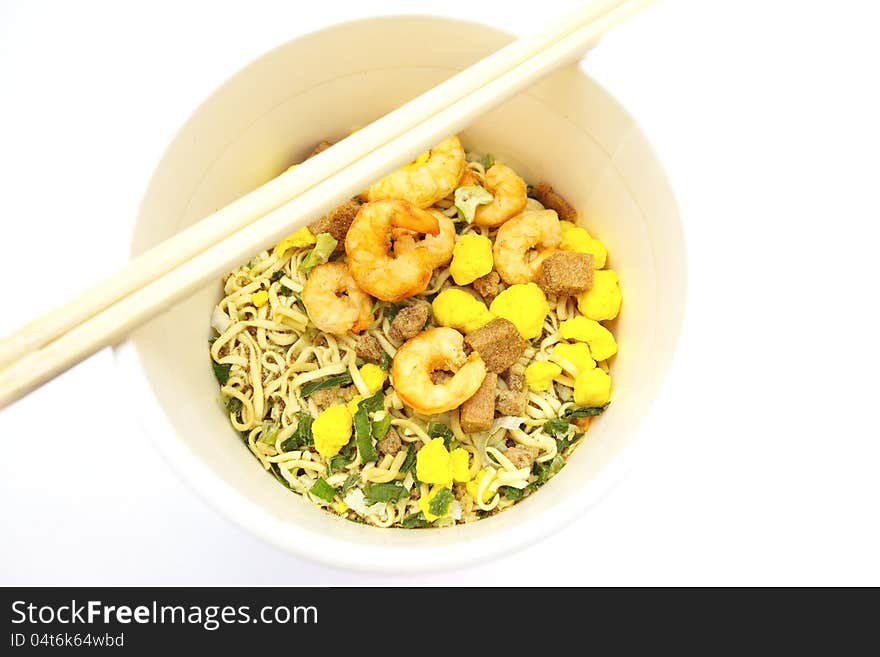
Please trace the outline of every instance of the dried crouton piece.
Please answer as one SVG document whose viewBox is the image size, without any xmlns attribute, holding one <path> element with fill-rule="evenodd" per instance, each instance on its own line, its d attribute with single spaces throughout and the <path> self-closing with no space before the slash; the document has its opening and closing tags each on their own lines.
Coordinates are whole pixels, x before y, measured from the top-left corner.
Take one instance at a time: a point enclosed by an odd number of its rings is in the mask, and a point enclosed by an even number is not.
<svg viewBox="0 0 880 657">
<path fill-rule="evenodd" d="M 559 296 L 573 296 L 589 290 L 593 283 L 594 262 L 592 254 L 563 251 L 555 251 L 542 262 L 537 281 L 538 286 L 548 295 Z"/>
<path fill-rule="evenodd" d="M 430 313 L 430 309 L 428 305 L 424 303 L 419 303 L 415 305 L 402 308 L 397 314 L 390 327 L 389 335 L 393 340 L 400 341 L 405 341 L 419 333 L 424 327 Z"/>
<path fill-rule="evenodd" d="M 346 236 L 349 229 L 356 216 L 361 205 L 360 201 L 354 199 L 350 199 L 321 218 L 309 224 L 309 230 L 315 235 L 322 233 L 329 233 L 337 242 L 336 251 L 344 250 L 344 245 Z"/>
<path fill-rule="evenodd" d="M 499 391 L 496 401 L 496 409 L 499 414 L 509 416 L 520 416 L 525 413 L 528 400 L 528 393 L 525 380 L 525 368 L 518 364 L 514 364 L 501 377 L 507 386 L 506 390 Z"/>
<path fill-rule="evenodd" d="M 488 372 L 480 387 L 475 394 L 463 403 L 460 408 L 460 426 L 465 433 L 474 433 L 488 430 L 492 425 L 494 419 L 495 401 L 495 394 L 498 375 L 493 372 Z"/>
<path fill-rule="evenodd" d="M 392 456 L 394 456 L 401 450 L 402 442 L 399 436 L 395 430 L 391 428 L 383 439 L 378 441 L 376 446 L 379 452 Z"/>
<path fill-rule="evenodd" d="M 356 355 L 367 362 L 379 363 L 384 352 L 378 340 L 374 336 L 367 334 L 363 334 L 358 337 L 356 345 Z"/>
<path fill-rule="evenodd" d="M 530 468 L 537 457 L 539 453 L 538 449 L 534 447 L 522 445 L 517 445 L 507 449 L 504 454 L 517 469 L 526 468 Z"/>
<path fill-rule="evenodd" d="M 541 182 L 533 187 L 531 196 L 537 200 L 546 208 L 556 211 L 559 219 L 565 221 L 575 222 L 577 217 L 577 213 L 573 206 L 572 206 L 547 183 Z"/>
<path fill-rule="evenodd" d="M 464 342 L 473 350 L 478 352 L 484 361 L 488 370 L 495 373 L 503 372 L 517 361 L 522 355 L 527 345 L 514 324 L 505 318 L 495 318 L 480 328 L 468 334 Z"/>
<path fill-rule="evenodd" d="M 492 271 L 487 274 L 473 281 L 472 286 L 475 291 L 480 294 L 487 303 L 490 303 L 503 289 L 499 275 L 496 271 Z"/>
</svg>

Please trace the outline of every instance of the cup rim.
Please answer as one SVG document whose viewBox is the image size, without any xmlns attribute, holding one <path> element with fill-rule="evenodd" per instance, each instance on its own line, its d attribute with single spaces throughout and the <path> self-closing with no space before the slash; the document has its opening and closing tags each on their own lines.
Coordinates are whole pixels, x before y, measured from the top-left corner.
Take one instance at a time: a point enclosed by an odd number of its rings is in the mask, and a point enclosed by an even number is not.
<svg viewBox="0 0 880 657">
<path fill-rule="evenodd" d="M 412 547 L 387 545 L 382 547 L 361 544 L 353 551 L 350 544 L 334 537 L 331 533 L 317 534 L 292 523 L 282 521 L 249 500 L 214 472 L 180 439 L 149 383 L 134 341 L 127 339 L 113 348 L 117 373 L 130 393 L 129 402 L 135 405 L 135 417 L 146 435 L 179 478 L 204 501 L 234 522 L 269 544 L 303 558 L 329 566 L 358 572 L 391 575 L 422 574 L 466 567 L 521 549 L 550 535 L 582 515 L 608 494 L 631 469 L 637 447 L 643 440 L 641 428 L 653 410 L 653 401 L 625 444 L 579 494 L 556 502 L 540 515 L 495 534 L 468 541 L 466 550 L 447 545 L 419 549 L 417 556 Z M 511 33 L 474 21 L 417 14 L 398 14 L 364 18 L 338 23 L 296 36 L 264 52 L 240 68 L 214 89 L 184 120 L 156 161 L 139 205 L 139 216 L 161 162 L 192 119 L 228 85 L 263 60 L 297 40 L 355 26 L 409 20 L 420 20 L 477 27 L 513 39 Z M 687 269 L 683 273 L 683 299 L 668 351 L 666 369 L 668 373 L 681 334 L 687 295 Z M 633 122 L 632 129 L 658 164 L 659 159 L 641 129 Z M 577 73 L 588 78 L 613 100 L 611 95 L 581 69 Z M 427 528 L 419 531 L 452 531 L 456 528 Z M 674 195 L 660 166 L 670 197 L 674 201 Z M 686 243 L 678 221 L 682 248 L 686 253 Z M 409 530 L 372 528 L 376 531 L 400 532 Z M 622 111 L 627 110 L 614 99 Z"/>
</svg>

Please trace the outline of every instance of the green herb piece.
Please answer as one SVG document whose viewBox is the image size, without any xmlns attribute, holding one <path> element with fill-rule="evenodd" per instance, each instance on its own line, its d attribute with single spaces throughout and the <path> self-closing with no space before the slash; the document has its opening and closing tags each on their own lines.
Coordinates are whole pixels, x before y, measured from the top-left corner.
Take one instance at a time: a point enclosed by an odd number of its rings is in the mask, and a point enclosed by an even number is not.
<svg viewBox="0 0 880 657">
<path fill-rule="evenodd" d="M 549 478 L 560 471 L 565 466 L 565 460 L 559 453 L 550 461 L 545 463 L 535 462 L 531 471 L 537 476 L 537 484 L 540 485 L 544 484 Z"/>
<path fill-rule="evenodd" d="M 390 414 L 386 414 L 381 420 L 374 421 L 372 424 L 372 433 L 376 440 L 382 440 L 387 434 L 391 426 L 392 417 Z"/>
<path fill-rule="evenodd" d="M 454 195 L 454 204 L 458 211 L 458 217 L 470 224 L 473 222 L 475 213 L 478 205 L 492 203 L 494 196 L 482 187 L 477 185 L 469 185 L 456 188 Z"/>
<path fill-rule="evenodd" d="M 275 468 L 279 466 L 271 467 L 269 470 L 275 479 L 280 483 L 293 492 L 297 492 L 285 478 L 280 473 L 277 469 Z"/>
<path fill-rule="evenodd" d="M 238 413 L 242 408 L 242 403 L 240 399 L 236 397 L 230 397 L 226 403 L 226 408 L 228 412 L 233 413 Z"/>
<path fill-rule="evenodd" d="M 392 358 L 388 353 L 383 350 L 380 360 L 380 368 L 387 371 L 390 370 L 392 363 Z"/>
<path fill-rule="evenodd" d="M 284 285 L 281 285 L 278 290 L 278 294 L 284 296 L 290 296 L 294 294 L 294 291 Z"/>
<path fill-rule="evenodd" d="M 354 416 L 354 421 L 355 439 L 362 463 L 366 463 L 378 460 L 378 454 L 372 441 L 372 427 L 366 409 L 363 405 L 359 404 L 358 409 Z"/>
<path fill-rule="evenodd" d="M 279 426 L 277 422 L 266 424 L 264 424 L 262 428 L 259 440 L 266 444 L 274 444 L 279 431 Z"/>
<path fill-rule="evenodd" d="M 408 445 L 406 457 L 401 465 L 400 472 L 407 473 L 413 470 L 416 464 L 417 451 L 413 442 Z"/>
<path fill-rule="evenodd" d="M 434 515 L 442 517 L 447 515 L 449 510 L 450 504 L 454 500 L 454 496 L 451 490 L 447 488 L 443 488 L 437 492 L 435 496 L 431 500 L 429 504 L 429 512 Z"/>
<path fill-rule="evenodd" d="M 353 438 L 347 445 L 343 447 L 340 453 L 330 459 L 329 466 L 329 470 L 330 474 L 342 469 L 355 460 L 356 448 Z"/>
<path fill-rule="evenodd" d="M 300 396 L 304 399 L 319 390 L 349 385 L 352 381 L 350 374 L 346 372 L 342 374 L 328 377 L 322 380 L 312 381 L 305 384 L 301 387 Z"/>
<path fill-rule="evenodd" d="M 495 163 L 495 158 L 491 154 L 487 153 L 481 157 L 480 162 L 486 170 L 490 169 Z"/>
<path fill-rule="evenodd" d="M 255 267 L 255 262 L 256 261 L 252 260 L 248 262 L 246 266 L 249 269 L 253 269 L 254 265 Z"/>
<path fill-rule="evenodd" d="M 232 366 L 231 364 L 219 364 L 212 362 L 213 371 L 216 378 L 220 385 L 225 385 L 229 379 Z"/>
<path fill-rule="evenodd" d="M 354 473 L 349 475 L 342 485 L 340 490 L 340 494 L 344 496 L 350 489 L 355 487 L 360 481 L 361 478 L 359 473 Z"/>
<path fill-rule="evenodd" d="M 454 436 L 453 432 L 448 426 L 441 422 L 431 422 L 428 424 L 427 431 L 428 435 L 432 438 L 443 438 L 444 444 L 448 449 Z"/>
<path fill-rule="evenodd" d="M 400 525 L 404 528 L 422 528 L 427 526 L 428 524 L 424 515 L 421 511 L 417 513 L 411 514 L 404 518 Z"/>
<path fill-rule="evenodd" d="M 376 412 L 384 408 L 384 393 L 380 390 L 370 396 L 362 400 L 358 404 L 358 408 L 363 407 L 368 412 Z"/>
<path fill-rule="evenodd" d="M 377 298 L 371 308 L 371 314 L 375 313 L 382 307 L 385 302 Z"/>
<path fill-rule="evenodd" d="M 511 486 L 503 486 L 499 488 L 499 492 L 507 499 L 512 500 L 517 500 L 522 499 L 524 494 L 522 490 Z"/>
<path fill-rule="evenodd" d="M 562 419 L 570 420 L 570 419 L 586 417 L 593 417 L 602 414 L 607 408 L 609 404 L 607 402 L 605 405 L 594 407 L 570 407 L 561 415 Z"/>
<path fill-rule="evenodd" d="M 365 499 L 367 505 L 371 505 L 378 502 L 391 503 L 396 503 L 401 499 L 409 496 L 408 491 L 402 485 L 391 483 L 376 483 L 372 484 L 367 484 L 364 489 Z"/>
<path fill-rule="evenodd" d="M 275 283 L 273 282 L 278 282 L 285 274 L 283 270 L 279 270 L 274 272 L 273 272 L 270 278 L 270 282 Z"/>
<path fill-rule="evenodd" d="M 327 481 L 322 478 L 318 478 L 315 484 L 309 489 L 309 493 L 328 502 L 332 502 L 336 493 L 336 489 L 331 486 Z"/>
<path fill-rule="evenodd" d="M 219 335 L 216 335 L 209 337 L 208 341 L 211 345 L 220 337 Z"/>
<path fill-rule="evenodd" d="M 296 413 L 297 421 L 297 426 L 295 432 L 281 444 L 282 451 L 286 452 L 301 448 L 313 442 L 312 428 L 312 424 L 314 420 L 309 412 L 300 411 Z"/>
<path fill-rule="evenodd" d="M 339 242 L 333 236 L 328 233 L 321 233 L 316 236 L 316 243 L 313 248 L 302 261 L 299 266 L 300 271 L 307 274 L 315 267 L 328 261 L 331 255 Z"/>
<path fill-rule="evenodd" d="M 558 439 L 567 435 L 570 427 L 571 426 L 567 419 L 560 418 L 554 418 L 544 423 L 543 428 L 544 432 L 550 436 Z"/>
</svg>

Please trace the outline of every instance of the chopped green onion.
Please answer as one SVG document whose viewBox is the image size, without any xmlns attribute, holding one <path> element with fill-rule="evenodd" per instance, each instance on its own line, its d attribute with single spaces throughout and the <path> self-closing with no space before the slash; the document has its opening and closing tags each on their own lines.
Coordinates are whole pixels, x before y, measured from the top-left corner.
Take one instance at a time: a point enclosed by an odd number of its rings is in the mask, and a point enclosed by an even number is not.
<svg viewBox="0 0 880 657">
<path fill-rule="evenodd" d="M 435 496 L 431 500 L 429 504 L 429 512 L 434 515 L 442 517 L 448 514 L 450 504 L 454 500 L 454 496 L 451 490 L 447 488 L 443 488 L 437 492 Z"/>
<path fill-rule="evenodd" d="M 503 486 L 499 488 L 499 492 L 507 499 L 512 500 L 518 500 L 522 498 L 524 494 L 522 490 L 511 486 Z"/>
<path fill-rule="evenodd" d="M 372 424 L 372 433 L 376 440 L 382 440 L 387 434 L 391 425 L 392 417 L 390 414 L 386 414 L 381 420 L 374 421 Z"/>
<path fill-rule="evenodd" d="M 490 169 L 495 163 L 495 159 L 491 154 L 487 153 L 481 157 L 480 162 L 486 170 Z"/>
<path fill-rule="evenodd" d="M 419 513 L 411 514 L 404 518 L 400 525 L 404 528 L 422 528 L 427 526 L 426 518 L 422 512 L 417 512 Z"/>
<path fill-rule="evenodd" d="M 330 459 L 329 466 L 329 470 L 330 474 L 342 469 L 349 464 L 354 461 L 356 450 L 353 440 L 340 450 L 340 453 Z"/>
<path fill-rule="evenodd" d="M 220 385 L 225 385 L 229 379 L 232 366 L 231 364 L 219 364 L 212 362 L 213 371 L 216 378 Z"/>
<path fill-rule="evenodd" d="M 313 438 L 311 426 L 314 420 L 309 412 L 300 411 L 296 413 L 297 421 L 297 426 L 295 432 L 281 444 L 282 451 L 286 452 L 301 448 L 313 442 Z"/>
<path fill-rule="evenodd" d="M 544 432 L 550 436 L 558 439 L 567 435 L 570 427 L 571 426 L 567 419 L 559 418 L 554 418 L 544 423 L 543 428 Z"/>
<path fill-rule="evenodd" d="M 568 420 L 575 418 L 590 417 L 598 416 L 605 411 L 609 404 L 607 403 L 601 406 L 591 407 L 570 407 L 562 414 L 561 418 Z"/>
<path fill-rule="evenodd" d="M 366 407 L 360 405 L 354 416 L 354 422 L 355 438 L 358 451 L 361 457 L 361 462 L 365 464 L 378 459 L 378 454 L 372 441 L 372 430 Z"/>
<path fill-rule="evenodd" d="M 230 397 L 226 403 L 226 408 L 228 412 L 233 413 L 238 413 L 242 408 L 242 403 L 240 399 L 236 397 Z"/>
<path fill-rule="evenodd" d="M 427 431 L 428 435 L 432 438 L 443 438 L 445 445 L 448 449 L 454 436 L 454 435 L 451 429 L 445 424 L 441 422 L 431 422 L 428 424 Z"/>
<path fill-rule="evenodd" d="M 378 502 L 391 503 L 396 503 L 401 499 L 409 496 L 408 491 L 402 485 L 391 483 L 376 483 L 372 484 L 367 484 L 364 489 L 365 499 L 368 506 Z"/>
<path fill-rule="evenodd" d="M 371 396 L 361 400 L 358 404 L 358 408 L 364 407 L 367 412 L 376 412 L 384 408 L 384 393 L 380 390 Z"/>
<path fill-rule="evenodd" d="M 284 285 L 279 286 L 278 294 L 279 294 L 283 296 L 289 296 L 294 295 L 294 291 Z"/>
<path fill-rule="evenodd" d="M 349 475 L 342 485 L 340 491 L 343 496 L 352 488 L 356 486 L 360 481 L 361 478 L 359 473 L 354 473 Z"/>
<path fill-rule="evenodd" d="M 390 370 L 392 363 L 392 358 L 388 353 L 383 350 L 380 360 L 380 368 L 384 370 Z"/>
<path fill-rule="evenodd" d="M 416 463 L 417 451 L 413 442 L 408 445 L 408 450 L 405 459 L 401 465 L 400 472 L 404 473 L 408 473 L 415 467 Z"/>
<path fill-rule="evenodd" d="M 274 282 L 273 283 L 278 281 L 284 276 L 285 272 L 283 270 L 280 270 L 273 272 L 270 278 L 270 282 Z"/>
<path fill-rule="evenodd" d="M 329 377 L 321 380 L 308 382 L 301 387 L 300 396 L 304 399 L 319 390 L 349 385 L 352 381 L 350 374 L 346 372 L 343 374 Z"/>
<path fill-rule="evenodd" d="M 339 242 L 333 236 L 328 233 L 321 233 L 316 236 L 316 243 L 313 248 L 302 261 L 299 266 L 300 271 L 307 274 L 315 267 L 328 261 L 331 255 Z"/>
<path fill-rule="evenodd" d="M 371 308 L 371 315 L 381 308 L 385 302 L 377 298 Z"/>
<path fill-rule="evenodd" d="M 328 502 L 332 502 L 336 493 L 336 489 L 331 486 L 327 481 L 322 478 L 318 478 L 314 485 L 309 489 L 309 493 Z"/>
</svg>

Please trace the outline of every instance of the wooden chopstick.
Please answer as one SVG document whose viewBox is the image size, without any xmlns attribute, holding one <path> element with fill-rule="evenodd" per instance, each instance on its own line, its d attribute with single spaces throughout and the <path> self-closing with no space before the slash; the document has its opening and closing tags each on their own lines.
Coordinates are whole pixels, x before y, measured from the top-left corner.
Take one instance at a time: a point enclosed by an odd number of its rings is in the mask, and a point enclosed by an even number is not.
<svg viewBox="0 0 880 657">
<path fill-rule="evenodd" d="M 71 300 L 31 322 L 0 342 L 0 368 L 18 360 L 128 295 L 278 207 L 455 102 L 479 89 L 503 72 L 521 63 L 572 32 L 623 4 L 623 0 L 594 0 L 572 14 L 557 21 L 538 34 L 517 40 L 359 131 L 321 155 L 282 175 L 191 226 L 133 260 L 122 270 L 88 289 Z"/>
<path fill-rule="evenodd" d="M 364 188 L 385 173 L 408 162 L 420 152 L 467 125 L 473 118 L 497 105 L 561 65 L 576 58 L 609 28 L 644 7 L 650 0 L 594 2 L 565 20 L 580 19 L 561 36 L 558 24 L 536 36 L 512 44 L 524 44 L 500 58 L 510 45 L 315 157 L 236 202 L 174 238 L 137 259 L 124 270 L 126 285 L 114 284 L 109 291 L 97 286 L 77 299 L 89 312 L 66 305 L 13 335 L 13 341 L 4 345 L 5 355 L 14 347 L 29 350 L 0 372 L 0 408 L 104 346 L 110 345 L 148 318 L 212 280 L 216 280 L 260 250 L 284 237 Z M 427 112 L 437 91 L 459 78 L 470 92 L 453 94 L 458 99 Z M 396 131 L 384 121 L 404 110 L 408 130 Z M 45 322 L 48 327 L 37 331 L 38 339 L 28 333 Z M 469 83 L 479 79 L 482 83 L 473 89 Z M 286 196 L 292 200 L 270 207 Z M 379 138 L 392 132 L 398 133 L 383 141 Z M 300 179 L 295 174 L 301 170 L 307 171 Z M 410 115 L 411 103 L 418 103 Z M 358 137 L 367 131 L 368 139 Z"/>
</svg>

